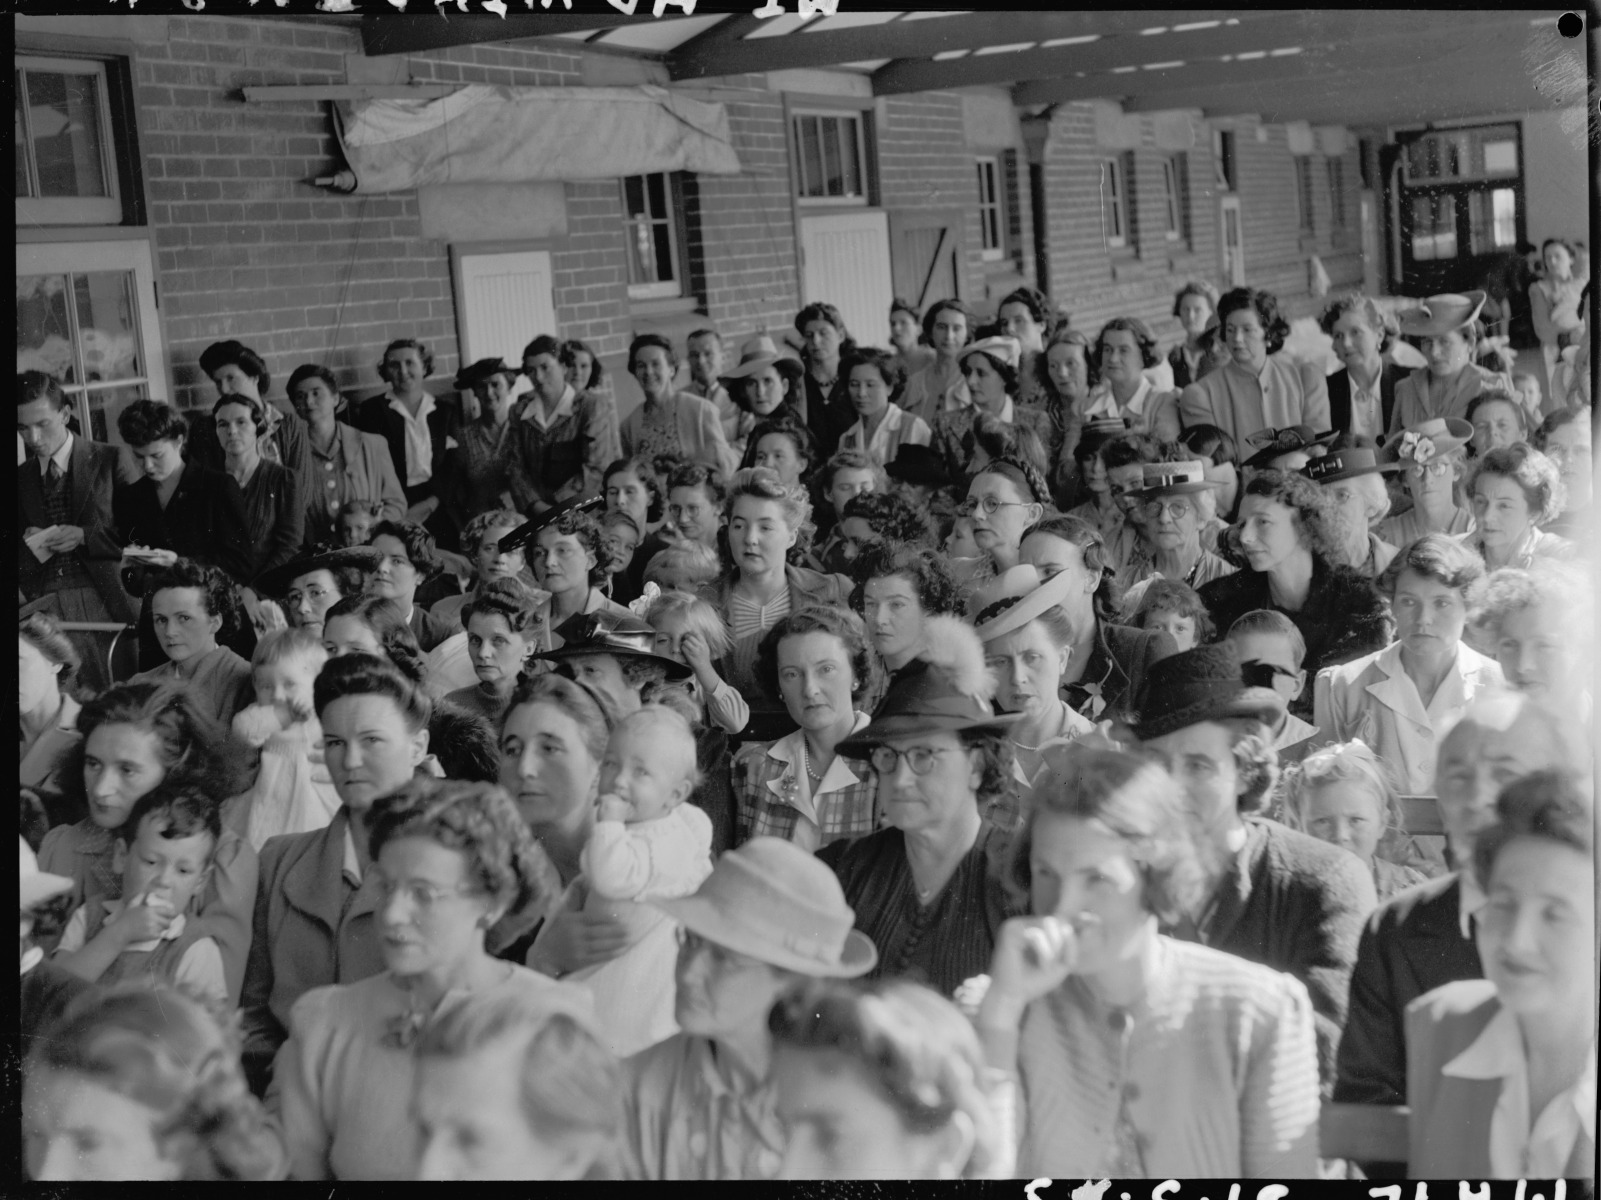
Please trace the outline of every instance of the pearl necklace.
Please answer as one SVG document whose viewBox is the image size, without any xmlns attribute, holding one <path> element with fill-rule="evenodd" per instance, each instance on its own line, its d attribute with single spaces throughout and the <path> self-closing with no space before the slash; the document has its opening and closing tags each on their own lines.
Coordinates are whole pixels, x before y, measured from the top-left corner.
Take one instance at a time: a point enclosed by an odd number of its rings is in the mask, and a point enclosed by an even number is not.
<svg viewBox="0 0 1601 1200">
<path fill-rule="evenodd" d="M 811 766 L 806 741 L 803 734 L 801 745 L 802 762 L 805 773 L 814 786 L 820 784 L 824 772 L 814 772 Z"/>
</svg>

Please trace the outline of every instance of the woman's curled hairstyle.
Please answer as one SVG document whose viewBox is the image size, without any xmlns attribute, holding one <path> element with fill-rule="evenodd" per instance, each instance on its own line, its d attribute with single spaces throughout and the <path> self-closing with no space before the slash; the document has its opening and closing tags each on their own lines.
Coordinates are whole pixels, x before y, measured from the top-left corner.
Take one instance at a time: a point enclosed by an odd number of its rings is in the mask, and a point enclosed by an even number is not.
<svg viewBox="0 0 1601 1200">
<path fill-rule="evenodd" d="M 510 797 L 496 784 L 418 776 L 375 801 L 367 819 L 370 855 L 376 863 L 385 845 L 402 838 L 419 838 L 461 852 L 467 861 L 469 878 L 490 900 L 498 918 L 508 912 L 520 912 L 536 904 L 553 902 L 561 890 L 553 865 L 537 844 Z"/>
<path fill-rule="evenodd" d="M 844 648 L 854 677 L 851 697 L 854 704 L 873 692 L 877 681 L 877 658 L 872 649 L 861 619 L 856 613 L 842 607 L 811 605 L 785 616 L 763 635 L 759 645 L 755 670 L 756 676 L 765 691 L 775 700 L 780 697 L 777 655 L 780 643 L 788 638 L 813 633 L 824 633 L 836 637 Z"/>
<path fill-rule="evenodd" d="M 433 705 L 425 690 L 392 663 L 369 654 L 353 653 L 331 658 L 319 672 L 313 686 L 314 707 L 319 720 L 323 719 L 326 708 L 336 700 L 351 696 L 381 695 L 389 698 L 400 712 L 410 732 L 417 733 L 426 728 L 432 715 Z"/>
<path fill-rule="evenodd" d="M 178 558 L 169 566 L 149 569 L 144 576 L 144 594 L 153 599 L 159 591 L 171 589 L 194 589 L 199 595 L 208 616 L 221 617 L 222 624 L 217 636 L 224 639 L 246 627 L 247 622 L 237 588 L 233 580 L 219 569 L 185 558 Z"/>
<path fill-rule="evenodd" d="M 1269 355 L 1279 353 L 1290 333 L 1289 323 L 1281 313 L 1278 300 L 1271 292 L 1240 286 L 1224 294 L 1217 304 L 1217 317 L 1220 328 L 1224 327 L 1227 317 L 1232 313 L 1249 309 L 1255 311 L 1265 331 L 1266 351 Z"/>
<path fill-rule="evenodd" d="M 1275 469 L 1258 471 L 1243 488 L 1243 496 L 1261 496 L 1275 501 L 1294 511 L 1295 525 L 1302 543 L 1313 555 L 1327 563 L 1338 562 L 1340 541 L 1336 530 L 1337 518 L 1330 499 L 1323 489 L 1300 473 Z"/>
<path fill-rule="evenodd" d="M 852 607 L 860 613 L 865 603 L 865 587 L 868 582 L 878 578 L 903 577 L 912 585 L 923 613 L 927 616 L 946 615 L 961 617 L 965 611 L 964 597 L 950 570 L 947 559 L 927 546 L 897 542 L 886 539 L 869 544 L 851 566 L 851 574 L 856 584 L 851 596 Z"/>
<path fill-rule="evenodd" d="M 259 1101 L 250 1093 L 240 1064 L 240 1042 L 232 1023 L 213 1013 L 206 1004 L 174 984 L 138 980 L 91 991 L 79 997 L 33 1047 L 26 1064 L 26 1073 L 55 1072 L 80 1076 L 155 1111 L 154 1136 L 165 1157 L 180 1162 L 185 1181 L 247 1181 L 281 1179 L 287 1164 Z"/>
<path fill-rule="evenodd" d="M 57 675 L 57 687 L 64 694 L 80 700 L 77 676 L 82 664 L 77 650 L 71 640 L 48 614 L 35 612 L 19 621 L 19 638 L 33 646 L 45 659 L 61 668 Z"/>
<path fill-rule="evenodd" d="M 780 999 L 770 1011 L 768 1024 L 776 1050 L 834 1052 L 856 1065 L 898 1114 L 907 1130 L 924 1135 L 940 1131 L 959 1113 L 964 1114 L 974 1136 L 967 1162 L 954 1165 L 960 1178 L 984 1179 L 1003 1161 L 1003 1129 L 994 1108 L 984 1056 L 972 1025 L 955 1005 L 925 986 L 903 980 L 864 985 L 838 980 L 807 980 Z"/>
<path fill-rule="evenodd" d="M 334 618 L 348 617 L 359 621 L 373 633 L 389 662 L 420 688 L 426 682 L 426 660 L 420 646 L 396 603 L 383 597 L 363 595 L 357 592 L 347 594 L 328 609 L 324 618 L 324 631 Z"/>
</svg>

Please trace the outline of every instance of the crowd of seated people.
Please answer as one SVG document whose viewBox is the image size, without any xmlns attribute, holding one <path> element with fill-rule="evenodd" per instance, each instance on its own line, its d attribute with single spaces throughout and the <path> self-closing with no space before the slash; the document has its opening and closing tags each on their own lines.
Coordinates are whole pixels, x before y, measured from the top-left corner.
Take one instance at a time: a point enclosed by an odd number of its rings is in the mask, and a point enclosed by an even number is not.
<svg viewBox="0 0 1601 1200">
<path fill-rule="evenodd" d="M 217 397 L 193 411 L 136 399 L 116 414 L 117 446 L 86 438 L 58 379 L 18 375 L 22 1170 L 32 1180 L 795 1179 L 1593 1177 L 1596 1047 L 1590 407 L 1576 386 L 1554 407 L 1484 361 L 1483 294 L 1435 296 L 1395 315 L 1360 293 L 1332 297 L 1320 317 L 1341 369 L 1292 357 L 1286 311 L 1270 292 L 1189 282 L 1173 298 L 1178 339 L 1164 347 L 1150 313 L 1080 329 L 1037 289 L 1018 288 L 985 317 L 962 300 L 893 304 L 884 332 L 849 330 L 835 305 L 810 302 L 786 329 L 638 335 L 625 355 L 644 402 L 622 417 L 595 350 L 539 331 L 520 360 L 465 363 L 443 392 L 430 347 L 398 336 L 377 364 L 385 388 L 353 401 L 327 364 L 296 364 L 280 402 L 265 359 L 237 340 L 209 345 L 198 360 Z M 1556 253 L 1536 324 L 1555 351 L 1589 344 Z M 1406 1123 L 1406 1154 L 1330 1141 L 1352 1104 Z M 130 648 L 108 660 L 94 630 L 120 627 Z M 1407 372 L 1391 356 L 1405 338 L 1426 363 Z"/>
</svg>

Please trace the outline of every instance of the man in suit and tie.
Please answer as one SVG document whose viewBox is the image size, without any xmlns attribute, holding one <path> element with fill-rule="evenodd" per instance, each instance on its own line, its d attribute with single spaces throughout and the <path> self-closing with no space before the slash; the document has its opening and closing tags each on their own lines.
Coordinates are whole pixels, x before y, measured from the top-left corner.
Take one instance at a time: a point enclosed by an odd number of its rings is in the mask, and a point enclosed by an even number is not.
<svg viewBox="0 0 1601 1200">
<path fill-rule="evenodd" d="M 18 374 L 18 430 L 29 456 L 18 472 L 18 574 L 23 594 L 30 600 L 52 594 L 60 618 L 71 621 L 131 621 L 135 609 L 119 580 L 121 549 L 114 538 L 112 491 L 117 476 L 119 453 L 115 447 L 74 435 L 68 425 L 68 403 L 59 381 L 46 373 L 30 370 Z M 25 540 L 34 536 L 37 553 Z M 51 531 L 42 542 L 34 535 Z"/>
</svg>

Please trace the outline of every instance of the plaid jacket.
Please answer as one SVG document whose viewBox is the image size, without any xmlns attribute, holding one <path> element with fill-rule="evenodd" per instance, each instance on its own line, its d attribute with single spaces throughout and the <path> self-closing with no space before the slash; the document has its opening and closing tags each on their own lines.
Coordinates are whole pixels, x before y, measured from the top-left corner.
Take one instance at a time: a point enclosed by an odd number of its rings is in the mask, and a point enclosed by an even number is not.
<svg viewBox="0 0 1601 1200">
<path fill-rule="evenodd" d="M 817 795 L 803 799 L 802 731 L 797 731 L 773 742 L 746 744 L 736 753 L 731 770 L 736 809 L 735 846 L 757 836 L 772 836 L 793 841 L 813 851 L 835 840 L 859 838 L 878 828 L 875 774 L 865 765 L 837 756 L 823 776 Z M 855 731 L 864 727 L 871 721 L 867 713 L 856 713 Z"/>
</svg>

